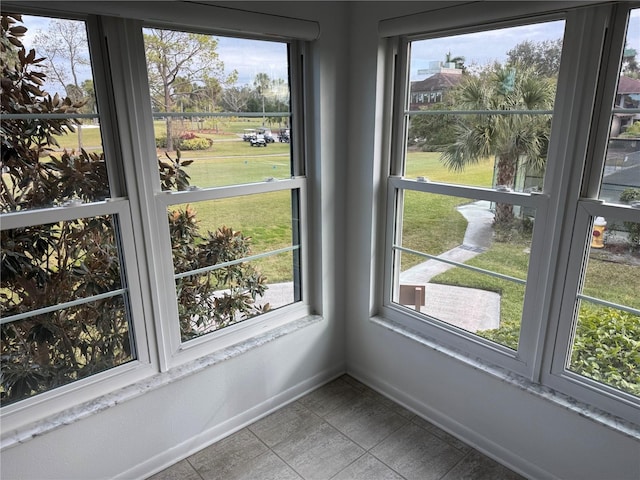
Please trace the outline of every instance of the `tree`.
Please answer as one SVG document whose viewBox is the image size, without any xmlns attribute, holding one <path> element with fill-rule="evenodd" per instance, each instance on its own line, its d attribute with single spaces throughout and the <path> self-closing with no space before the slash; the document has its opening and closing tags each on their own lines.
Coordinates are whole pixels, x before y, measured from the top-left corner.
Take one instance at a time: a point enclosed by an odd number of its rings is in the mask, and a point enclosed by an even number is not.
<svg viewBox="0 0 640 480">
<path fill-rule="evenodd" d="M 628 77 L 633 78 L 640 78 L 640 67 L 639 67 L 636 59 L 637 53 L 636 49 L 625 47 L 623 54 L 622 69 L 622 74 Z"/>
<path fill-rule="evenodd" d="M 269 76 L 265 73 L 258 73 L 254 80 L 254 86 L 256 90 L 257 94 L 262 100 L 263 125 L 264 127 L 265 121 L 265 96 L 270 87 L 271 83 Z"/>
<path fill-rule="evenodd" d="M 81 86 L 83 93 L 83 97 L 86 103 L 83 109 L 89 113 L 97 113 L 97 105 L 95 93 L 94 84 L 92 79 L 87 79 L 82 82 Z"/>
<path fill-rule="evenodd" d="M 123 287 L 115 220 L 110 214 L 1 230 L 0 283 L 0 313 L 5 320 L 26 313 L 25 318 L 4 322 L 1 326 L 0 361 L 2 374 L 0 380 L 0 400 L 6 405 L 64 385 L 133 360 L 135 353 L 124 294 L 111 295 L 79 305 L 36 315 L 33 311 L 102 294 L 111 294 Z M 0 36 L 2 84 L 1 114 L 40 114 L 28 119 L 4 118 L 0 126 L 3 171 L 0 180 L 0 212 L 28 211 L 44 207 L 59 206 L 72 199 L 94 202 L 110 197 L 104 154 L 86 152 L 51 154 L 57 137 L 75 129 L 75 120 L 54 115 L 76 113 L 84 105 L 57 94 L 52 97 L 43 90 L 47 77 L 43 70 L 44 58 L 38 57 L 35 50 L 26 51 L 20 39 L 27 31 L 20 16 L 2 14 Z M 226 261 L 231 265 L 200 275 L 185 276 L 176 282 L 182 335 L 184 340 L 242 320 L 269 309 L 269 305 L 256 305 L 256 299 L 266 291 L 265 278 L 248 263 L 237 261 L 251 254 L 251 239 L 223 225 L 214 233 L 199 233 L 194 209 L 188 209 L 169 212 L 169 234 L 172 241 L 175 270 L 180 273 Z M 189 188 L 189 176 L 184 170 L 192 161 L 184 161 L 178 156 L 158 162 L 162 188 L 184 190 Z"/>
<path fill-rule="evenodd" d="M 415 144 L 423 151 L 435 152 L 442 151 L 450 144 L 456 141 L 456 132 L 455 130 L 456 120 L 454 116 L 445 114 L 429 114 L 425 115 L 416 115 L 411 118 L 408 135 L 410 144 Z M 445 111 L 451 109 L 452 105 L 449 94 L 446 91 L 443 95 L 443 101 L 422 108 L 427 109 L 431 111 L 436 110 Z"/>
<path fill-rule="evenodd" d="M 233 87 L 226 88 L 222 91 L 221 98 L 222 107 L 232 112 L 240 112 L 247 111 L 248 105 L 253 93 L 252 89 L 247 85 L 240 87 L 235 86 Z"/>
<path fill-rule="evenodd" d="M 47 76 L 51 77 L 66 91 L 66 87 L 70 84 L 79 88 L 81 83 L 79 70 L 89 65 L 86 35 L 83 22 L 58 19 L 50 21 L 46 31 L 38 31 L 34 40 L 34 46 L 37 51 L 44 56 Z"/>
<path fill-rule="evenodd" d="M 507 52 L 507 66 L 515 68 L 521 68 L 530 69 L 533 74 L 542 77 L 557 77 L 559 70 L 562 48 L 562 38 L 552 40 L 548 40 L 537 42 L 527 40 L 518 44 L 512 49 Z"/>
<path fill-rule="evenodd" d="M 465 116 L 465 120 L 459 121 L 455 127 L 456 140 L 446 148 L 442 155 L 442 161 L 450 170 L 462 170 L 468 164 L 475 163 L 488 156 L 495 156 L 497 163 L 497 184 L 510 188 L 514 187 L 515 173 L 519 161 L 523 160 L 526 166 L 540 171 L 544 168 L 546 160 L 546 151 L 550 129 L 550 119 L 545 115 L 515 114 L 503 114 L 497 113 Z M 497 65 L 479 76 L 467 76 L 453 92 L 455 105 L 457 109 L 506 111 L 511 110 L 543 110 L 552 108 L 554 96 L 554 82 L 541 78 L 528 69 L 516 70 L 512 68 Z M 497 204 L 496 209 L 495 224 L 499 226 L 510 226 L 514 217 L 511 204 Z"/>
<path fill-rule="evenodd" d="M 211 82 L 212 77 L 223 84 L 232 82 L 236 76 L 235 71 L 225 77 L 224 65 L 216 51 L 218 40 L 208 35 L 158 29 L 148 29 L 144 35 L 147 64 L 152 100 L 155 110 L 161 112 L 174 112 L 177 98 L 184 93 L 184 89 L 179 87 L 186 83 L 190 85 L 196 84 L 201 85 L 206 81 Z M 172 121 L 171 116 L 166 116 L 166 125 L 167 150 L 173 150 L 173 142 Z"/>
<path fill-rule="evenodd" d="M 34 46 L 38 52 L 44 56 L 47 75 L 52 78 L 61 86 L 67 97 L 77 102 L 82 101 L 83 97 L 83 91 L 81 87 L 80 70 L 90 65 L 88 54 L 86 33 L 83 22 L 69 20 L 58 19 L 50 21 L 46 31 L 40 31 L 35 35 Z M 82 149 L 82 128 L 78 127 L 78 147 Z"/>
</svg>

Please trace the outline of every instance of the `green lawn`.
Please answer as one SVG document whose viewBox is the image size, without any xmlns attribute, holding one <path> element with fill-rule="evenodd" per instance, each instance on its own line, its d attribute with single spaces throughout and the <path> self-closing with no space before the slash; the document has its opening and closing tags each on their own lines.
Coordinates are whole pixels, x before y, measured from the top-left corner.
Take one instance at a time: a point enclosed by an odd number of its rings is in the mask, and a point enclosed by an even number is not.
<svg viewBox="0 0 640 480">
<path fill-rule="evenodd" d="M 511 348 L 517 349 L 524 296 L 524 288 L 518 284 L 460 268 L 453 268 L 433 278 L 431 282 L 487 290 L 501 294 L 500 313 L 500 329 L 479 333 Z M 637 293 L 637 280 L 640 276 L 640 266 L 624 264 L 590 258 L 587 267 L 583 291 L 585 295 L 640 309 L 640 298 Z M 467 264 L 487 270 L 501 273 L 526 280 L 529 256 L 526 241 L 509 244 L 494 242 L 491 249 L 469 260 Z"/>
<path fill-rule="evenodd" d="M 101 129 L 95 125 L 87 124 L 81 128 L 77 127 L 75 132 L 70 132 L 65 135 L 60 135 L 54 137 L 59 144 L 59 148 L 69 150 L 78 150 L 81 145 L 84 149 L 92 151 L 102 151 Z M 80 144 L 80 136 L 82 141 Z"/>
<path fill-rule="evenodd" d="M 291 207 L 291 194 L 288 190 L 270 193 L 202 202 L 190 206 L 196 213 L 201 232 L 214 231 L 222 226 L 227 226 L 251 238 L 252 254 L 263 253 L 291 246 L 292 242 Z M 292 258 L 291 253 L 285 253 L 260 260 L 260 271 L 266 276 L 269 283 L 288 281 L 292 280 Z M 187 205 L 175 205 L 171 209 L 184 209 Z"/>
<path fill-rule="evenodd" d="M 186 170 L 191 178 L 189 183 L 205 188 L 219 186 L 259 182 L 271 177 L 281 179 L 290 178 L 291 174 L 289 145 L 285 143 L 272 143 L 265 147 L 251 147 L 248 142 L 238 141 L 215 141 L 211 149 L 203 151 L 185 151 L 181 153 L 182 159 L 195 161 Z M 161 155 L 161 159 L 165 156 Z"/>
<path fill-rule="evenodd" d="M 211 138 L 214 142 L 209 150 L 181 152 L 183 159 L 193 159 L 194 163 L 187 168 L 191 185 L 210 187 L 264 181 L 267 177 L 290 178 L 290 145 L 276 142 L 265 148 L 252 147 L 237 136 L 246 128 L 255 128 L 261 126 L 261 119 L 210 119 L 206 131 L 195 131 L 198 136 Z M 252 237 L 255 253 L 272 250 L 291 245 L 291 204 L 289 191 L 265 194 L 191 205 L 196 209 L 201 230 L 214 230 L 223 224 Z M 403 218 L 403 246 L 419 251 L 437 255 L 462 243 L 467 221 L 456 211 L 456 207 L 470 200 L 418 192 L 405 192 Z M 585 288 L 586 294 L 640 308 L 635 288 L 639 267 L 624 266 L 594 259 L 590 263 Z M 493 163 L 489 160 L 470 166 L 462 172 L 452 172 L 443 167 L 439 160 L 440 154 L 431 152 L 408 152 L 406 177 L 411 178 L 423 176 L 433 181 L 490 187 L 493 174 Z M 437 277 L 433 281 L 496 291 L 502 294 L 501 323 L 520 323 L 523 289 L 514 284 L 483 275 L 452 269 Z M 528 255 L 525 251 L 528 244 L 524 243 L 494 243 L 492 249 L 470 260 L 469 264 L 521 278 L 526 278 Z M 291 279 L 291 253 L 261 261 L 271 282 Z M 100 148 L 100 128 L 84 128 L 82 136 L 84 146 Z M 70 134 L 57 138 L 62 148 L 77 148 L 77 134 Z M 402 269 L 408 268 L 424 260 L 412 255 L 404 255 Z M 165 123 L 155 121 L 156 132 L 160 135 Z"/>
<path fill-rule="evenodd" d="M 467 223 L 463 216 L 455 208 L 472 201 L 464 198 L 410 191 L 405 193 L 403 219 L 402 246 L 433 255 L 438 255 L 462 243 Z M 468 167 L 463 172 L 452 172 L 441 165 L 439 152 L 408 152 L 406 176 L 412 179 L 422 175 L 430 180 L 447 183 L 490 187 L 493 173 L 493 164 L 489 160 Z M 404 255 L 402 265 L 403 271 L 425 260 L 413 255 Z"/>
<path fill-rule="evenodd" d="M 410 151 L 407 156 L 405 177 L 414 178 L 421 176 L 425 177 L 433 181 L 472 186 L 487 187 L 491 187 L 493 174 L 493 159 L 486 159 L 476 164 L 467 166 L 462 172 L 458 172 L 449 170 L 442 165 L 440 161 L 440 153 L 434 152 L 426 152 Z"/>
</svg>

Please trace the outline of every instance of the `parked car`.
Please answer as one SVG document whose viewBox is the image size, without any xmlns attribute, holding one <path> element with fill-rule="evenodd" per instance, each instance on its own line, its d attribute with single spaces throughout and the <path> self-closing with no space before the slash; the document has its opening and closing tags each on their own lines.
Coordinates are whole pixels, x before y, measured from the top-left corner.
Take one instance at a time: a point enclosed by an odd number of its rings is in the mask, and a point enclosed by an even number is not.
<svg viewBox="0 0 640 480">
<path fill-rule="evenodd" d="M 256 146 L 259 147 L 263 146 L 266 147 L 267 143 L 265 138 L 263 134 L 257 134 L 249 140 L 252 147 Z"/>
</svg>

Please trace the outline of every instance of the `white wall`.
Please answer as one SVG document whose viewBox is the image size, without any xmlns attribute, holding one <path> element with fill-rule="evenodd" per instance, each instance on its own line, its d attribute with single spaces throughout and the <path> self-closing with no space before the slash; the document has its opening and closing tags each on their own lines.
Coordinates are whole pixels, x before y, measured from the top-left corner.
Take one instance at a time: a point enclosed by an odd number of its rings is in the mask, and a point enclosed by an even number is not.
<svg viewBox="0 0 640 480">
<path fill-rule="evenodd" d="M 382 241 L 380 219 L 375 216 L 375 208 L 383 185 L 377 152 L 380 147 L 379 128 L 381 119 L 375 103 L 380 100 L 380 76 L 376 75 L 378 47 L 377 22 L 381 19 L 426 9 L 427 3 L 375 2 L 354 2 L 350 32 L 351 57 L 349 106 L 350 122 L 348 197 L 349 212 L 348 267 L 349 302 L 347 308 L 347 364 L 349 373 L 390 396 L 490 455 L 531 478 L 614 480 L 640 479 L 640 443 L 553 403 L 371 322 L 369 301 L 371 279 L 378 274 L 372 270 L 372 259 Z"/>
</svg>

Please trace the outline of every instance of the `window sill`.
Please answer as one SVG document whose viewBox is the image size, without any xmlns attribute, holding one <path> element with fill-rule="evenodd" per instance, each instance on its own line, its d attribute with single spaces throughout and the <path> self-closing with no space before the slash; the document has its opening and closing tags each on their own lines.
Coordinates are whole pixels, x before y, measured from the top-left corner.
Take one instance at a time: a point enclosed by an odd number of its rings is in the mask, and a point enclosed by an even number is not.
<svg viewBox="0 0 640 480">
<path fill-rule="evenodd" d="M 106 410 L 116 405 L 141 396 L 146 393 L 181 380 L 187 377 L 201 372 L 208 368 L 234 358 L 286 335 L 290 334 L 321 321 L 323 317 L 316 315 L 309 315 L 277 327 L 189 362 L 180 365 L 165 372 L 155 374 L 142 380 L 92 400 L 67 409 L 63 411 L 9 432 L 5 432 L 2 439 L 1 450 L 5 450 L 26 442 L 64 426 L 68 425 Z"/>
<path fill-rule="evenodd" d="M 471 357 L 463 352 L 444 346 L 430 338 L 395 321 L 378 316 L 369 318 L 372 322 L 388 330 L 461 362 L 474 369 L 485 373 L 499 379 L 503 382 L 527 392 L 532 395 L 542 398 L 574 413 L 636 440 L 640 440 L 640 426 L 636 424 L 611 414 L 598 408 L 580 401 L 548 387 L 531 381 L 523 376 L 496 365 L 491 364 L 481 359 Z"/>
</svg>

